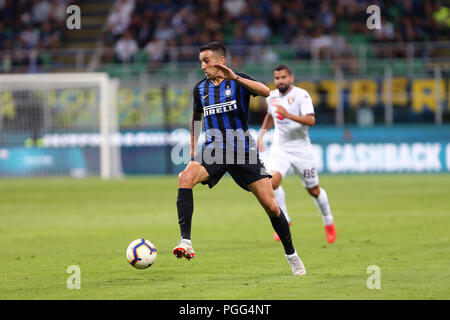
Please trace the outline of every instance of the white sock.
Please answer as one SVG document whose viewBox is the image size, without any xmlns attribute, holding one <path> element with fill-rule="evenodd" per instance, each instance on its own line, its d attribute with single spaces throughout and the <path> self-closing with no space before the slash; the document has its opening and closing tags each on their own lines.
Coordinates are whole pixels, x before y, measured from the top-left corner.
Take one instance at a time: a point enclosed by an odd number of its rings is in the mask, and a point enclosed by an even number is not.
<svg viewBox="0 0 450 320">
<path fill-rule="evenodd" d="M 184 239 L 183 237 L 182 241 L 185 242 L 191 246 L 192 246 L 192 243 L 190 239 Z"/>
<path fill-rule="evenodd" d="M 274 191 L 274 192 L 276 200 L 279 206 L 283 212 L 289 224 L 291 221 L 291 219 L 289 215 L 288 216 L 288 211 L 286 205 L 285 198 L 285 194 L 284 190 L 281 185 Z"/>
<path fill-rule="evenodd" d="M 331 213 L 330 206 L 329 206 L 327 194 L 324 189 L 320 188 L 320 193 L 318 197 L 317 196 L 317 200 L 314 196 L 313 199 L 319 210 L 322 216 L 322 219 L 325 226 L 329 225 L 333 223 L 333 217 Z"/>
</svg>

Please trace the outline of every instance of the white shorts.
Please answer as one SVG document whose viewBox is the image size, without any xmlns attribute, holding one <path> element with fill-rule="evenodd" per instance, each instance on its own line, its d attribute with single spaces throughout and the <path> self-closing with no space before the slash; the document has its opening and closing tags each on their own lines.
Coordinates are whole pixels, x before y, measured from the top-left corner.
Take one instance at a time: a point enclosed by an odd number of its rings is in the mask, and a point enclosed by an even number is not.
<svg viewBox="0 0 450 320">
<path fill-rule="evenodd" d="M 283 179 L 286 175 L 291 167 L 292 167 L 296 175 L 297 175 L 301 178 L 303 186 L 306 188 L 311 188 L 317 186 L 319 183 L 319 179 L 318 175 L 316 162 L 312 153 L 308 154 L 295 154 L 281 150 L 277 148 L 272 148 L 269 157 L 268 162 L 268 167 L 269 171 L 278 171 L 281 175 Z"/>
</svg>

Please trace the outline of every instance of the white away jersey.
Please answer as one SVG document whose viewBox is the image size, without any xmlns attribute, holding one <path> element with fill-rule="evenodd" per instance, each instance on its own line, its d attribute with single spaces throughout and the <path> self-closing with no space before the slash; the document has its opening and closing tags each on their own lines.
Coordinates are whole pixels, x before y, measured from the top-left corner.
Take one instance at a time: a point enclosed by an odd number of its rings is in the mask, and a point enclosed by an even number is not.
<svg viewBox="0 0 450 320">
<path fill-rule="evenodd" d="M 309 126 L 290 120 L 286 118 L 282 120 L 277 118 L 276 107 L 272 106 L 275 103 L 279 104 L 285 108 L 289 114 L 304 116 L 308 114 L 314 114 L 314 109 L 310 95 L 306 90 L 294 86 L 287 94 L 281 95 L 278 89 L 271 91 L 270 96 L 266 98 L 268 107 L 268 111 L 272 116 L 274 120 L 274 124 L 275 128 L 272 146 L 283 149 L 290 152 L 301 153 L 310 153 L 312 149 L 308 132 Z"/>
</svg>

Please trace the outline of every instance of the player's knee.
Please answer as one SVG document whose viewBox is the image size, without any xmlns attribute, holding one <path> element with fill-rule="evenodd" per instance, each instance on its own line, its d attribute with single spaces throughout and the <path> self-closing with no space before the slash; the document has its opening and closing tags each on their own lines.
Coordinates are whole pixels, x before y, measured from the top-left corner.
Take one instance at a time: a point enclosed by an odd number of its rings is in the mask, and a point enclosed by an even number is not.
<svg viewBox="0 0 450 320">
<path fill-rule="evenodd" d="M 312 196 L 316 198 L 318 197 L 320 193 L 320 189 L 319 186 L 318 186 L 311 188 L 307 188 L 308 193 Z"/>
<path fill-rule="evenodd" d="M 178 184 L 179 188 L 192 188 L 194 184 L 193 181 L 192 175 L 187 170 L 183 170 L 178 176 Z"/>
<path fill-rule="evenodd" d="M 278 188 L 280 185 L 280 181 L 276 179 L 271 178 L 273 179 L 271 179 L 272 189 L 274 190 L 278 189 Z"/>
<path fill-rule="evenodd" d="M 273 191 L 274 190 L 278 189 L 281 183 L 281 174 L 276 171 L 271 171 L 270 174 L 272 175 L 271 182 Z"/>
</svg>

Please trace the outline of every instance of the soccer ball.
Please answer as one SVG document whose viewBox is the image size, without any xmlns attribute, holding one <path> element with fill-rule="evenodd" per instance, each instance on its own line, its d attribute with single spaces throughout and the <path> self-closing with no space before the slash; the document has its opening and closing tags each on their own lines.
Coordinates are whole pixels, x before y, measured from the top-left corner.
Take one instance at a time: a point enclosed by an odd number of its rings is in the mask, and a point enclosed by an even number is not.
<svg viewBox="0 0 450 320">
<path fill-rule="evenodd" d="M 155 245 L 148 240 L 143 238 L 141 239 L 137 239 L 130 243 L 127 249 L 126 254 L 127 259 L 130 264 L 134 267 L 138 269 L 144 269 L 150 267 L 155 262 L 157 255 L 157 251 Z"/>
</svg>

